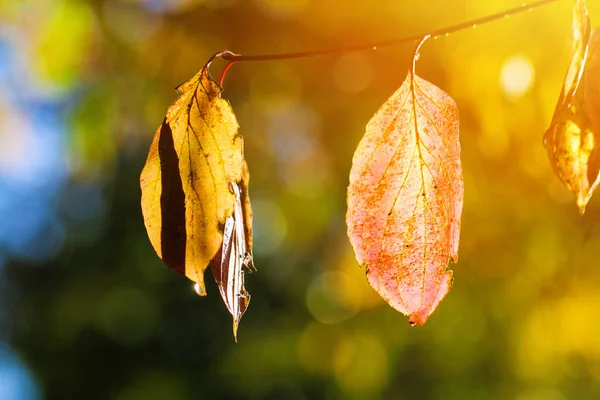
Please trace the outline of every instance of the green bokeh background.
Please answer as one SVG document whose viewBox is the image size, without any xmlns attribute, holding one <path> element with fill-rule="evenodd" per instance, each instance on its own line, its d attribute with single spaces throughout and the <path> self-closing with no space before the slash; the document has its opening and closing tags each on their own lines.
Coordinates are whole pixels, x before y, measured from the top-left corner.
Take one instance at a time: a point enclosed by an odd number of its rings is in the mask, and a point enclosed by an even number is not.
<svg viewBox="0 0 600 400">
<path fill-rule="evenodd" d="M 415 328 L 374 294 L 354 258 L 345 231 L 345 194 L 352 155 L 370 117 L 405 79 L 413 45 L 382 48 L 369 52 L 301 60 L 237 64 L 228 73 L 223 96 L 230 101 L 240 123 L 251 175 L 250 193 L 254 211 L 256 273 L 245 277 L 252 301 L 239 329 L 239 343 L 233 343 L 230 317 L 211 278 L 207 277 L 208 298 L 196 297 L 190 281 L 163 266 L 147 239 L 140 211 L 139 175 L 153 134 L 176 95 L 173 88 L 195 74 L 213 53 L 225 49 L 246 54 L 273 53 L 329 48 L 417 34 L 517 6 L 520 1 L 274 0 L 5 0 L 0 2 L 0 18 L 22 34 L 23 50 L 31 57 L 32 77 L 58 91 L 78 89 L 79 97 L 70 107 L 66 145 L 71 182 L 99 184 L 109 201 L 104 217 L 67 224 L 67 238 L 59 254 L 44 263 L 8 262 L 5 300 L 11 322 L 10 343 L 30 369 L 46 399 L 506 399 L 533 400 L 600 399 L 600 200 L 593 197 L 584 218 L 579 216 L 574 199 L 551 172 L 541 138 L 551 119 L 570 57 L 570 0 L 426 42 L 416 71 L 456 99 L 460 112 L 465 195 L 459 264 L 453 265 L 455 286 L 424 327 Z M 534 71 L 526 91 L 513 95 L 501 81 L 522 82 L 518 67 L 512 77 L 506 69 L 512 59 Z M 589 1 L 591 21 L 600 21 L 600 1 Z M 223 64 L 215 63 L 214 75 Z"/>
</svg>

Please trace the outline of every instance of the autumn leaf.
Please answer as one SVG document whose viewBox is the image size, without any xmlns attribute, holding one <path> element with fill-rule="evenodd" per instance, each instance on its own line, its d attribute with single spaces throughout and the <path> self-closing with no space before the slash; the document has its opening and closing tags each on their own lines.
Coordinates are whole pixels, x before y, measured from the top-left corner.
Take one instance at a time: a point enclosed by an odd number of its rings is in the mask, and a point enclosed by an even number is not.
<svg viewBox="0 0 600 400">
<path fill-rule="evenodd" d="M 224 302 L 234 317 L 234 336 L 241 316 L 247 307 L 236 307 L 238 294 L 250 300 L 238 277 L 243 276 L 242 266 L 251 267 L 251 221 L 252 217 L 247 191 L 248 174 L 243 154 L 243 139 L 238 133 L 238 123 L 228 102 L 221 98 L 221 88 L 208 74 L 208 64 L 191 79 L 176 89 L 180 97 L 169 108 L 162 124 L 158 129 L 151 145 L 146 163 L 140 177 L 142 195 L 141 202 L 145 225 L 151 242 L 159 257 L 171 268 L 183 274 L 196 283 L 196 290 L 199 295 L 206 295 L 204 272 L 212 260 L 215 279 L 220 286 L 230 287 L 226 277 L 220 274 L 221 260 L 230 260 L 230 254 L 235 254 L 235 262 L 238 268 L 236 289 L 239 293 L 225 295 L 221 287 L 221 292 Z M 225 241 L 223 231 L 227 228 L 229 233 Z M 233 223 L 235 229 L 228 228 Z"/>
<path fill-rule="evenodd" d="M 600 153 L 597 145 L 600 139 L 599 104 L 600 91 L 598 74 L 600 73 L 599 56 L 599 34 L 595 32 L 592 43 L 590 40 L 590 21 L 584 1 L 578 0 L 574 7 L 572 28 L 573 38 L 573 52 L 559 99 L 549 128 L 544 135 L 544 142 L 553 170 L 570 191 L 577 195 L 577 204 L 582 215 L 599 181 L 600 163 Z"/>
<path fill-rule="evenodd" d="M 463 201 L 463 186 L 460 155 L 458 111 L 455 102 L 443 91 L 415 74 L 413 67 L 399 89 L 387 100 L 370 121 L 354 155 L 348 191 L 348 210 L 347 215 L 348 235 L 359 263 L 365 266 L 369 283 L 393 308 L 409 316 L 409 324 L 423 325 L 453 285 L 452 271 L 445 270 L 450 259 L 457 262 L 461 214 Z"/>
<path fill-rule="evenodd" d="M 233 333 L 237 342 L 237 331 L 240 320 L 247 308 L 251 297 L 244 288 L 244 267 L 251 272 L 255 271 L 249 247 L 252 239 L 251 226 L 245 222 L 251 220 L 252 214 L 246 189 L 249 177 L 247 168 L 244 168 L 244 173 L 241 185 L 233 182 L 230 183 L 232 191 L 236 195 L 236 200 L 233 214 L 227 218 L 223 231 L 223 239 L 221 251 L 217 253 L 211 264 L 212 272 L 226 306 L 233 317 Z"/>
<path fill-rule="evenodd" d="M 586 112 L 589 117 L 591 124 L 591 129 L 594 133 L 595 143 L 597 143 L 598 135 L 600 135 L 600 28 L 596 28 L 592 30 L 588 46 L 588 55 L 583 76 L 583 94 Z"/>
</svg>

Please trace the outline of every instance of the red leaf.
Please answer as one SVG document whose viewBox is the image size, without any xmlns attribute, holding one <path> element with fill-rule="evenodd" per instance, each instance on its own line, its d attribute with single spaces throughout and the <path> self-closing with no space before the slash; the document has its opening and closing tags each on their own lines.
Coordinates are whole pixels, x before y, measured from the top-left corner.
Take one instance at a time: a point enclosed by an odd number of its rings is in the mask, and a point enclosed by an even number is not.
<svg viewBox="0 0 600 400">
<path fill-rule="evenodd" d="M 457 262 L 461 214 L 463 202 L 463 185 L 460 155 L 458 110 L 455 103 L 448 95 L 431 83 L 415 75 L 413 68 L 399 89 L 379 110 L 371 120 L 353 158 L 348 195 L 347 225 L 349 237 L 359 263 L 366 266 L 368 282 L 393 308 L 409 316 L 410 325 L 423 325 L 452 286 L 452 271 L 445 270 L 450 258 Z"/>
</svg>

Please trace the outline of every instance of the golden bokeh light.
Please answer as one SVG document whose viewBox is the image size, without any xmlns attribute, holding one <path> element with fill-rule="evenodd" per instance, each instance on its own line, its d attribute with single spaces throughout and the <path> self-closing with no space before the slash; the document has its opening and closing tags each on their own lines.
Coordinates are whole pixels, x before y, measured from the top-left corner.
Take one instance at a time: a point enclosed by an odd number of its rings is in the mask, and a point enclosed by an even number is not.
<svg viewBox="0 0 600 400">
<path fill-rule="evenodd" d="M 518 98 L 524 95 L 531 87 L 535 78 L 535 71 L 532 62 L 526 57 L 522 55 L 514 55 L 505 61 L 502 67 L 500 75 L 500 84 L 506 96 L 510 98 Z"/>
</svg>

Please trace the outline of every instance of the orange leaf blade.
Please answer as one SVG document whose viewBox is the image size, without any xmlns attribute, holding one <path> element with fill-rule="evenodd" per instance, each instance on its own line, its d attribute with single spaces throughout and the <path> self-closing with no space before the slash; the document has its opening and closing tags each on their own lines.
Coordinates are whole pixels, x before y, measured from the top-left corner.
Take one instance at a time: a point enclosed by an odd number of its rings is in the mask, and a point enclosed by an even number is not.
<svg viewBox="0 0 600 400">
<path fill-rule="evenodd" d="M 449 259 L 457 260 L 463 197 L 463 187 L 459 139 L 458 112 L 455 102 L 439 88 L 410 72 L 400 88 L 379 110 L 367 125 L 366 132 L 354 155 L 348 191 L 348 209 L 347 216 L 348 234 L 359 264 L 366 266 L 368 282 L 392 307 L 409 316 L 411 324 L 423 325 L 452 286 L 452 272 L 446 270 Z"/>
</svg>

